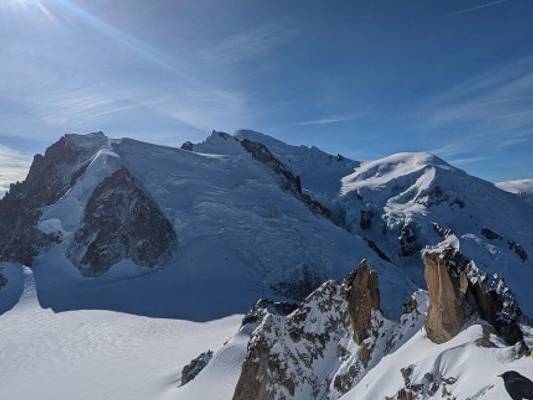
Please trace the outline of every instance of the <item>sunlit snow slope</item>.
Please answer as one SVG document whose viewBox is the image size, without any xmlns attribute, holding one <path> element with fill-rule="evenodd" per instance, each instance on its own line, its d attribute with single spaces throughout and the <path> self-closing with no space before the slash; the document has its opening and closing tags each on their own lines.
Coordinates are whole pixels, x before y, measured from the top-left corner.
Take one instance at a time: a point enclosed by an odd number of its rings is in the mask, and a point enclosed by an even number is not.
<svg viewBox="0 0 533 400">
<path fill-rule="evenodd" d="M 14 400 L 36 399 L 45 400 L 67 399 L 72 400 L 125 400 L 176 399 L 178 381 L 182 367 L 199 353 L 208 349 L 216 349 L 236 332 L 242 318 L 238 315 L 203 323 L 198 323 L 180 320 L 151 318 L 116 312 L 95 310 L 81 310 L 58 313 L 40 307 L 36 296 L 32 272 L 27 267 L 17 283 L 24 286 L 21 299 L 15 307 L 0 316 L 0 398 Z"/>
</svg>

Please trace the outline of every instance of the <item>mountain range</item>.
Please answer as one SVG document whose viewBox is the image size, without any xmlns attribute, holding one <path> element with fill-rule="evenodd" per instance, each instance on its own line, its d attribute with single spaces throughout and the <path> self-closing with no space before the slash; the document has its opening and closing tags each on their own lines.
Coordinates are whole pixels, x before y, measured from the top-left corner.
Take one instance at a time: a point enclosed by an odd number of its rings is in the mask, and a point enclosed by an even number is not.
<svg viewBox="0 0 533 400">
<path fill-rule="evenodd" d="M 402 153 L 367 162 L 327 153 L 315 147 L 290 145 L 258 132 L 243 130 L 231 134 L 215 131 L 203 141 L 170 148 L 129 139 L 112 139 L 100 132 L 84 135 L 66 134 L 43 153 L 35 156 L 25 181 L 13 184 L 0 202 L 0 321 L 18 311 L 30 291 L 41 307 L 58 313 L 111 312 L 154 318 L 188 319 L 200 323 L 248 312 L 229 340 L 215 348 L 203 348 L 169 396 L 180 399 L 214 398 L 227 399 L 499 399 L 506 395 L 499 374 L 511 368 L 531 377 L 532 316 L 531 283 L 533 279 L 533 206 L 530 180 L 495 184 L 474 177 L 429 153 Z"/>
</svg>

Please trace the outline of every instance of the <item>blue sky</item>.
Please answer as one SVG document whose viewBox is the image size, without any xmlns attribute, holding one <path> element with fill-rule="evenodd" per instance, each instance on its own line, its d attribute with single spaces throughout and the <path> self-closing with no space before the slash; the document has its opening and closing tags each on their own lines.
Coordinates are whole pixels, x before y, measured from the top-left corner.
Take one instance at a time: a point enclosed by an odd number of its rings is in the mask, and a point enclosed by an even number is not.
<svg viewBox="0 0 533 400">
<path fill-rule="evenodd" d="M 100 130 L 112 137 L 130 137 L 170 145 L 202 140 L 212 129 L 231 131 L 244 127 L 267 133 L 290 143 L 313 145 L 357 159 L 371 159 L 402 151 L 431 151 L 472 174 L 494 181 L 533 177 L 533 0 L 432 1 L 428 0 L 391 1 L 127 0 L 0 0 L 0 178 L 14 168 L 24 169 L 24 159 L 67 132 L 81 133 Z"/>
</svg>

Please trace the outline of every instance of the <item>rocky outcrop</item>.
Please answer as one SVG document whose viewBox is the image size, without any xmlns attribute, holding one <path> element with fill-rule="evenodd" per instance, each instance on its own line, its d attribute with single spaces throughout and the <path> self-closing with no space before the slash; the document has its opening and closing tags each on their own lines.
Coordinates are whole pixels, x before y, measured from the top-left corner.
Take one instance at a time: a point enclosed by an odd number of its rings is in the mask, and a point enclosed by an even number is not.
<svg viewBox="0 0 533 400">
<path fill-rule="evenodd" d="M 259 299 L 245 315 L 242 321 L 242 325 L 253 324 L 258 324 L 263 318 L 267 313 L 278 315 L 285 316 L 289 314 L 298 308 L 298 304 L 293 303 L 285 302 L 274 301 L 269 299 Z"/>
<path fill-rule="evenodd" d="M 454 235 L 454 231 L 450 228 L 447 228 L 433 221 L 432 226 L 433 231 L 443 239 L 447 239 L 450 235 Z"/>
<path fill-rule="evenodd" d="M 400 249 L 400 256 L 405 257 L 413 256 L 419 252 L 422 248 L 422 246 L 419 242 L 416 232 L 416 228 L 414 223 L 407 223 L 402 226 L 400 233 L 399 239 Z"/>
<path fill-rule="evenodd" d="M 8 280 L 2 272 L 0 270 L 0 289 L 1 289 L 7 285 L 8 281 Z"/>
<path fill-rule="evenodd" d="M 283 163 L 276 158 L 264 144 L 252 141 L 245 138 L 240 141 L 241 146 L 252 155 L 254 159 L 266 165 L 275 173 L 279 180 L 281 189 L 291 194 L 303 202 L 313 213 L 324 216 L 333 222 L 339 224 L 331 211 L 306 193 L 303 192 L 301 182 L 299 177 L 294 175 Z"/>
<path fill-rule="evenodd" d="M 451 376 L 447 377 L 443 376 L 440 371 L 428 372 L 422 375 L 422 379 L 416 383 L 412 381 L 414 366 L 408 366 L 400 370 L 404 383 L 404 387 L 399 390 L 394 396 L 386 396 L 384 400 L 420 400 L 430 398 L 440 394 L 442 399 L 447 400 L 456 400 L 456 397 L 452 395 L 452 388 L 457 382 L 457 378 Z"/>
<path fill-rule="evenodd" d="M 497 275 L 487 275 L 478 270 L 474 263 L 463 256 L 459 250 L 451 247 L 425 250 L 423 257 L 425 266 L 425 277 L 428 289 L 429 301 L 429 308 L 425 326 L 429 338 L 436 343 L 442 343 L 448 341 L 460 332 L 468 321 L 479 318 L 486 320 L 493 325 L 499 335 L 512 345 L 523 338 L 519 325 L 522 314 L 512 294 L 501 277 Z"/>
<path fill-rule="evenodd" d="M 380 297 L 378 277 L 376 271 L 371 271 L 366 261 L 364 259 L 360 264 L 356 272 L 347 278 L 348 285 L 350 288 L 348 294 L 348 312 L 351 324 L 354 334 L 354 339 L 356 343 L 361 344 L 368 336 L 371 325 L 373 312 L 379 310 L 380 302 Z"/>
<path fill-rule="evenodd" d="M 297 307 L 273 307 L 272 302 L 265 303 L 265 308 L 258 303 L 249 317 L 245 318 L 246 323 L 257 324 L 248 345 L 247 353 L 233 398 L 235 400 L 271 400 L 306 399 L 334 400 L 346 393 L 386 354 L 395 350 L 422 326 L 425 300 L 418 293 L 412 300 L 408 311 L 403 313 L 399 323 L 385 319 L 379 309 L 379 292 L 377 274 L 363 260 L 356 272 L 351 273 L 342 282 L 327 281 L 314 291 Z"/>
<path fill-rule="evenodd" d="M 372 224 L 372 220 L 374 216 L 374 212 L 371 210 L 361 210 L 360 213 L 360 228 L 363 230 L 367 230 L 371 228 Z"/>
<path fill-rule="evenodd" d="M 378 246 L 373 240 L 368 239 L 364 238 L 365 242 L 368 244 L 369 248 L 373 250 L 380 258 L 388 262 L 391 262 L 391 260 Z"/>
<path fill-rule="evenodd" d="M 213 356 L 213 351 L 209 350 L 209 351 L 202 353 L 197 357 L 190 361 L 190 363 L 185 366 L 182 370 L 180 384 L 182 386 L 193 380 L 207 365 L 211 360 Z"/>
<path fill-rule="evenodd" d="M 130 259 L 138 265 L 151 267 L 164 264 L 171 255 L 171 248 L 177 239 L 170 223 L 153 199 L 142 190 L 126 168 L 121 168 L 97 185 L 87 203 L 80 228 L 76 233 L 73 241 L 68 251 L 69 258 L 76 264 L 84 276 L 96 276 L 106 271 L 114 264 L 124 259 Z"/>
<path fill-rule="evenodd" d="M 84 173 L 87 159 L 94 153 L 94 147 L 82 146 L 78 143 L 79 135 L 65 135 L 57 142 L 48 148 L 44 155 L 37 154 L 34 158 L 28 174 L 25 180 L 11 185 L 9 192 L 0 201 L 0 255 L 0 261 L 14 261 L 30 266 L 40 249 L 61 240 L 60 234 L 54 233 L 46 234 L 36 229 L 41 213 L 41 208 L 54 203 L 62 197 L 66 192 Z M 94 142 L 95 146 L 103 144 L 107 140 L 102 132 L 86 135 L 87 140 Z"/>
<path fill-rule="evenodd" d="M 452 272 L 455 267 L 455 262 L 450 255 L 448 258 L 442 257 L 442 253 L 428 253 L 424 254 L 425 274 L 425 279 L 427 284 L 430 301 L 430 305 L 426 322 L 426 330 L 429 338 L 436 343 L 442 343 L 448 341 L 461 331 L 465 322 L 465 313 L 462 296 L 459 286 L 460 282 Z"/>
<path fill-rule="evenodd" d="M 481 234 L 486 238 L 490 240 L 500 240 L 504 238 L 489 228 L 485 228 L 487 227 L 481 229 Z"/>
<path fill-rule="evenodd" d="M 183 150 L 189 151 L 193 151 L 193 147 L 194 147 L 193 143 L 189 141 L 187 141 L 183 143 L 180 148 Z"/>
<path fill-rule="evenodd" d="M 514 251 L 518 256 L 521 260 L 522 262 L 526 262 L 528 258 L 527 252 L 525 250 L 521 245 L 513 240 L 508 240 L 509 249 Z"/>
</svg>

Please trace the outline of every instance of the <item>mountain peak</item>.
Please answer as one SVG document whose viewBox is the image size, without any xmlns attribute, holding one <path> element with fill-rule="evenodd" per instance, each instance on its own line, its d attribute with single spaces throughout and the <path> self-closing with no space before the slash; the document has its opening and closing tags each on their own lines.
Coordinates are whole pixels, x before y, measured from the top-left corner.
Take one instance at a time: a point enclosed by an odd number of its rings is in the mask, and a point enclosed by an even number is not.
<svg viewBox="0 0 533 400">
<path fill-rule="evenodd" d="M 107 136 L 101 131 L 92 132 L 85 134 L 69 133 L 64 136 L 67 141 L 72 144 L 79 148 L 91 148 L 105 144 L 109 140 Z"/>
</svg>

